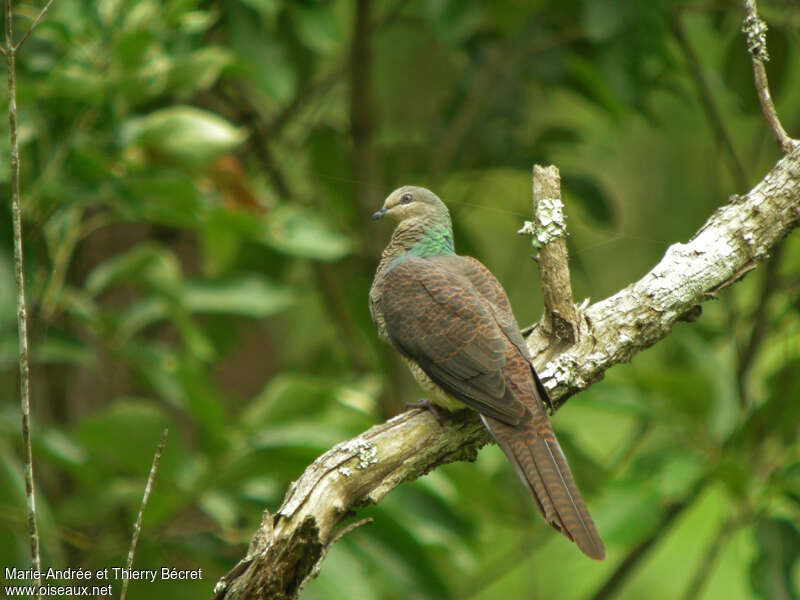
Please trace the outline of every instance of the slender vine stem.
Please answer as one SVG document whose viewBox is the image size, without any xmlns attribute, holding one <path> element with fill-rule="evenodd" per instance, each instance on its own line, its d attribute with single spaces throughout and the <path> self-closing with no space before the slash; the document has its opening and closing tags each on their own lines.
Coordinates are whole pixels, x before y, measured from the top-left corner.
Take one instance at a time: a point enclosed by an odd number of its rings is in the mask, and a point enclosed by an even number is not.
<svg viewBox="0 0 800 600">
<path fill-rule="evenodd" d="M 144 512 L 148 502 L 159 466 L 160 461 L 166 441 L 168 433 L 168 429 L 164 429 L 155 453 L 152 464 L 146 483 L 144 490 L 139 512 L 134 527 L 126 565 L 128 572 L 132 570 L 134 559 L 139 537 L 141 532 Z M 129 581 L 129 577 L 124 577 L 120 596 L 120 600 L 126 600 Z"/>
<path fill-rule="evenodd" d="M 16 54 L 48 12 L 54 1 L 50 0 L 30 26 L 18 43 L 14 44 L 12 0 L 5 0 L 5 45 L 1 51 L 6 59 L 8 82 L 8 100 L 11 176 L 11 197 L 12 211 L 15 279 L 17 294 L 16 302 L 18 335 L 20 389 L 21 424 L 24 458 L 24 478 L 26 494 L 26 507 L 30 544 L 31 567 L 35 573 L 36 589 L 36 598 L 41 599 L 41 568 L 40 541 L 37 520 L 33 465 L 30 388 L 31 380 L 29 360 L 28 324 L 27 305 L 25 292 L 24 261 L 22 237 L 22 209 L 20 185 L 20 165 L 17 132 L 16 71 Z"/>
<path fill-rule="evenodd" d="M 13 47 L 13 52 L 16 53 L 30 36 L 38 26 L 49 11 L 55 0 L 49 0 L 45 7 L 41 10 L 39 14 L 29 27 L 28 29 L 21 39 Z M 7 42 L 7 46 L 6 50 L 12 48 L 12 40 L 8 39 Z"/>
</svg>

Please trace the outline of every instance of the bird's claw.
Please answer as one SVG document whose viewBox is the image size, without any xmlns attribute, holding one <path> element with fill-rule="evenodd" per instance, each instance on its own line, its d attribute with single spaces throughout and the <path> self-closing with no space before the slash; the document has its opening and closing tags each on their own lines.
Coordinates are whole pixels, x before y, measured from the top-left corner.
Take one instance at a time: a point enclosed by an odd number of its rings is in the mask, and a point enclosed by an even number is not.
<svg viewBox="0 0 800 600">
<path fill-rule="evenodd" d="M 440 425 L 444 425 L 440 414 L 435 404 L 434 404 L 427 398 L 422 398 L 418 400 L 413 402 L 407 402 L 405 405 L 406 408 L 417 408 L 429 411 Z"/>
</svg>

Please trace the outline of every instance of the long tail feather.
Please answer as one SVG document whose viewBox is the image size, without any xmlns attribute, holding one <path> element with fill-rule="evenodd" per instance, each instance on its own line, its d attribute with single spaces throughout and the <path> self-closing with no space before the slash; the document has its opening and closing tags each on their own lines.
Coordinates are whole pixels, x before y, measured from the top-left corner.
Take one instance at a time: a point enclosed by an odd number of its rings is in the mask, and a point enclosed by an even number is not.
<svg viewBox="0 0 800 600">
<path fill-rule="evenodd" d="M 481 415 L 482 422 L 510 461 L 523 484 L 530 492 L 540 512 L 547 522 L 576 544 L 584 554 L 595 560 L 603 560 L 605 556 L 604 546 L 574 481 L 565 457 L 552 433 L 541 435 L 532 420 L 516 426 L 508 425 L 490 417 Z"/>
</svg>

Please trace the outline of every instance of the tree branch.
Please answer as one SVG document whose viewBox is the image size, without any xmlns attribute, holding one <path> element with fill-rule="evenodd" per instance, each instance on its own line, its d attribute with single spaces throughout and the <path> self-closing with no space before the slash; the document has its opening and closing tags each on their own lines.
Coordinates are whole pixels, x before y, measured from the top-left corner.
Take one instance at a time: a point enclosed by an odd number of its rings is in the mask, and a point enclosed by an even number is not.
<svg viewBox="0 0 800 600">
<path fill-rule="evenodd" d="M 800 147 L 800 141 L 791 138 L 783 128 L 771 97 L 764 63 L 769 60 L 766 43 L 766 36 L 767 26 L 758 15 L 755 0 L 744 0 L 744 7 L 746 16 L 742 27 L 742 31 L 746 37 L 748 51 L 751 57 L 754 74 L 755 85 L 762 111 L 774 134 L 780 148 L 785 154 Z"/>
<path fill-rule="evenodd" d="M 545 346 L 529 342 L 537 368 L 555 403 L 561 406 L 568 397 L 601 379 L 605 370 L 617 363 L 630 361 L 635 354 L 665 337 L 676 322 L 769 257 L 770 249 L 800 223 L 800 148 L 782 158 L 746 196 L 735 196 L 713 214 L 688 243 L 671 245 L 662 260 L 644 277 L 611 297 L 579 311 L 580 336 L 577 343 L 548 363 L 543 362 Z M 357 507 L 376 502 L 400 483 L 420 477 L 439 465 L 458 460 L 471 460 L 489 439 L 473 411 L 447 416 L 442 427 L 425 411 L 413 410 L 400 415 L 334 447 L 311 464 L 290 489 L 276 516 L 266 515 L 244 559 L 215 586 L 215 598 L 295 598 L 319 562 L 338 525 Z"/>
<path fill-rule="evenodd" d="M 579 332 L 578 316 L 573 301 L 566 241 L 567 233 L 560 188 L 561 179 L 558 168 L 552 165 L 548 167 L 533 165 L 533 209 L 534 223 L 526 222 L 518 233 L 531 233 L 534 247 L 539 248 L 537 259 L 542 285 L 542 292 L 544 303 L 544 313 L 541 322 L 543 326 L 534 330 L 546 337 L 551 354 L 554 354 L 575 342 Z"/>
<path fill-rule="evenodd" d="M 439 465 L 460 460 L 474 460 L 478 449 L 489 441 L 488 434 L 477 417 L 477 413 L 467 412 L 445 416 L 441 426 L 427 410 L 416 409 L 401 414 L 368 430 L 357 437 L 339 444 L 317 459 L 290 488 L 282 505 L 274 517 L 266 513 L 262 524 L 251 542 L 247 555 L 215 586 L 214 599 L 268 598 L 277 600 L 295 598 L 321 558 L 331 540 L 337 539 L 335 528 L 354 508 L 377 502 L 400 483 L 418 478 Z"/>
<path fill-rule="evenodd" d="M 730 202 L 717 210 L 687 243 L 673 244 L 658 264 L 641 279 L 612 296 L 581 311 L 579 342 L 537 371 L 558 403 L 601 378 L 605 370 L 617 363 L 630 361 L 634 355 L 668 335 L 676 322 L 696 313 L 701 302 L 715 297 L 719 291 L 736 281 L 769 257 L 770 250 L 800 222 L 800 148 L 778 161 L 771 171 L 745 196 L 732 196 Z M 535 364 L 546 348 L 534 347 L 532 351 Z"/>
</svg>

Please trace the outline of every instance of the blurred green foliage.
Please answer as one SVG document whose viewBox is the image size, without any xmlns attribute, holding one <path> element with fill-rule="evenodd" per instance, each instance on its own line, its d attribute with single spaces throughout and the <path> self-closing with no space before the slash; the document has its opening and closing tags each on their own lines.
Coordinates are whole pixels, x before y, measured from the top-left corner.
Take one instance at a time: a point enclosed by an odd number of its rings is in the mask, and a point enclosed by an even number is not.
<svg viewBox="0 0 800 600">
<path fill-rule="evenodd" d="M 521 325 L 532 323 L 542 311 L 531 247 L 514 233 L 529 213 L 531 163 L 557 163 L 563 174 L 576 298 L 603 298 L 645 273 L 672 242 L 685 240 L 729 194 L 746 192 L 778 158 L 758 108 L 739 26 L 743 15 L 737 3 L 566 0 L 562 2 L 449 0 L 304 1 L 256 0 L 58 0 L 17 59 L 28 298 L 30 302 L 36 472 L 44 565 L 98 568 L 123 565 L 153 451 L 164 426 L 171 430 L 148 509 L 135 567 L 204 568 L 204 581 L 131 585 L 130 598 L 208 597 L 214 581 L 239 559 L 265 508 L 276 510 L 288 485 L 321 452 L 398 410 L 419 393 L 393 354 L 376 340 L 365 299 L 387 226 L 367 230 L 368 217 L 392 188 L 408 182 L 432 187 L 452 206 L 459 252 L 479 256 L 506 285 Z M 626 557 L 637 557 L 607 598 L 797 599 L 800 586 L 800 279 L 800 238 L 787 239 L 772 261 L 704 307 L 704 314 L 567 404 L 553 422 L 609 550 L 605 564 L 591 563 L 544 525 L 497 448 L 484 449 L 475 464 L 454 464 L 393 492 L 380 505 L 358 512 L 376 519 L 338 542 L 302 596 L 311 600 L 422 598 L 598 598 Z M 0 543 L 0 566 L 28 565 L 17 395 L 16 334 L 10 217 L 0 219 Z M 771 88 L 788 131 L 800 131 L 800 10 L 795 3 L 773 0 L 759 4 L 769 26 Z M 5 215 L 10 215 L 8 130 L 0 124 L 0 177 Z M 24 32 L 40 3 L 17 2 L 16 29 Z"/>
</svg>

